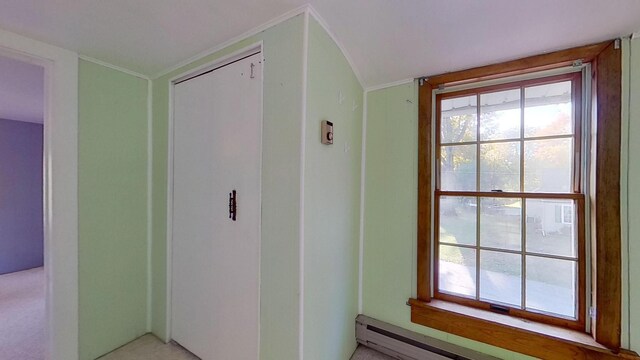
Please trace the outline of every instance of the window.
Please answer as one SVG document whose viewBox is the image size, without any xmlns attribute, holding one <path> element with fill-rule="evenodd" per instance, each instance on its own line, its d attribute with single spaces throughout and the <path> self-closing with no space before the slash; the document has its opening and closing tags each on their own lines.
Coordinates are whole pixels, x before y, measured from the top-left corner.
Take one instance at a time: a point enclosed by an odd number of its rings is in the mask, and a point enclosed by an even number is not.
<svg viewBox="0 0 640 360">
<path fill-rule="evenodd" d="M 584 329 L 585 282 L 579 269 L 584 266 L 584 232 L 571 220 L 584 218 L 583 172 L 581 153 L 581 73 L 575 73 L 495 86 L 440 94 L 436 95 L 436 147 L 435 230 L 434 298 L 492 309 L 543 322 L 557 323 L 558 319 L 576 329 Z"/>
<path fill-rule="evenodd" d="M 539 358 L 616 358 L 621 352 L 621 248 L 620 215 L 621 56 L 620 41 L 609 41 L 486 66 L 423 78 L 419 82 L 417 268 L 417 291 L 415 299 L 409 299 L 412 322 Z M 540 79 L 450 93 L 452 86 L 468 89 L 475 83 L 565 67 L 576 64 L 590 64 L 589 82 L 581 85 L 590 90 L 590 123 L 580 124 L 580 79 L 571 76 Z M 557 117 L 552 127 L 547 120 L 535 120 L 547 105 L 570 116 Z M 554 290 L 549 287 L 549 266 L 558 270 Z M 585 263 L 585 229 L 588 225 L 589 269 Z M 562 110 L 562 96 L 571 98 L 571 111 Z M 585 306 L 587 279 L 589 283 L 589 322 Z M 588 155 L 581 145 L 589 140 L 589 164 L 580 160 Z M 439 266 L 458 278 L 445 276 Z M 581 139 L 581 126 L 590 137 Z M 588 223 L 585 218 L 586 203 L 589 207 Z M 563 86 L 571 92 L 560 91 Z"/>
</svg>

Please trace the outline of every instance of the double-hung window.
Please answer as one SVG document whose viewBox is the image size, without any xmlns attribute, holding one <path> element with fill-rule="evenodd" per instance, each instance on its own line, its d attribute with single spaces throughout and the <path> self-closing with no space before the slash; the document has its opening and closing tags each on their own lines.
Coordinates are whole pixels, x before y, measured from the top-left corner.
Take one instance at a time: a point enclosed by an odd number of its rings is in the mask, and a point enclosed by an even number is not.
<svg viewBox="0 0 640 360">
<path fill-rule="evenodd" d="M 591 358 L 614 359 L 621 355 L 623 322 L 621 205 L 620 201 L 622 118 L 622 53 L 619 39 L 475 68 L 421 78 L 418 82 L 418 173 L 416 293 L 409 301 L 412 322 L 450 333 L 540 358 Z"/>
<path fill-rule="evenodd" d="M 582 72 L 564 74 L 437 94 L 435 123 L 434 258 L 433 297 L 580 330 L 585 328 L 586 273 L 585 226 L 586 143 L 583 139 L 582 102 Z"/>
</svg>

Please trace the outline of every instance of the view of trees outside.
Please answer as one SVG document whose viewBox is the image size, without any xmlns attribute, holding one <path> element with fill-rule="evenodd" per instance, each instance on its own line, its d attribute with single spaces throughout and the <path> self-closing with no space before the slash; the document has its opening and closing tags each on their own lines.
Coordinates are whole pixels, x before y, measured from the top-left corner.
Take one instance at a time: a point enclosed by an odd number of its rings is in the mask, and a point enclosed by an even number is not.
<svg viewBox="0 0 640 360">
<path fill-rule="evenodd" d="M 477 145 L 454 145 L 441 147 L 440 180 L 442 190 L 476 191 L 477 153 Z M 473 95 L 465 97 L 443 100 L 441 104 L 441 143 L 453 144 L 477 141 L 477 97 Z"/>
<path fill-rule="evenodd" d="M 478 294 L 480 299 L 520 307 L 522 303 L 522 260 L 526 262 L 525 296 L 526 308 L 575 318 L 577 260 L 544 258 L 532 254 L 548 254 L 576 259 L 575 206 L 573 200 L 553 199 L 528 199 L 524 204 L 522 198 L 468 197 L 442 196 L 439 200 L 439 290 L 473 298 Z M 573 129 L 571 91 L 571 81 L 507 90 L 442 100 L 440 122 L 440 190 L 445 191 L 483 191 L 567 193 L 572 191 L 573 151 Z M 499 251 L 521 251 L 526 236 L 526 255 Z M 526 206 L 526 235 L 522 227 L 523 206 Z M 476 247 L 478 243 L 481 249 L 460 247 L 455 245 Z"/>
<path fill-rule="evenodd" d="M 480 191 L 502 190 L 507 191 L 520 191 L 521 109 L 520 89 L 516 89 L 480 95 L 480 124 L 477 123 L 477 95 L 441 100 L 441 138 L 440 183 L 441 190 L 462 191 L 473 191 L 477 189 L 476 179 L 478 146 L 468 142 L 476 142 L 479 131 L 480 137 Z M 571 188 L 571 176 L 573 157 L 573 138 L 571 88 L 570 82 L 552 84 L 525 88 L 524 125 L 524 192 L 569 192 Z M 551 139 L 539 139 L 539 137 L 555 137 Z"/>
</svg>

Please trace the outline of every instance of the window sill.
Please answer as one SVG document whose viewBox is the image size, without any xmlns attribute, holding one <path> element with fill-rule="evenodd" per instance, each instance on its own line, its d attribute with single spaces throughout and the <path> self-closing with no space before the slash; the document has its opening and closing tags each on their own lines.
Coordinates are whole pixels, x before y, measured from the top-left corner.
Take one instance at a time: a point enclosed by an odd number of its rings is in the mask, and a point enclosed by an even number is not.
<svg viewBox="0 0 640 360">
<path fill-rule="evenodd" d="M 410 298 L 409 303 L 411 307 L 411 321 L 418 324 L 513 351 L 532 356 L 545 359 L 640 359 L 637 354 L 630 351 L 622 350 L 616 353 L 599 344 L 588 334 L 551 325 L 543 324 L 440 300 L 433 300 L 429 303 Z"/>
</svg>

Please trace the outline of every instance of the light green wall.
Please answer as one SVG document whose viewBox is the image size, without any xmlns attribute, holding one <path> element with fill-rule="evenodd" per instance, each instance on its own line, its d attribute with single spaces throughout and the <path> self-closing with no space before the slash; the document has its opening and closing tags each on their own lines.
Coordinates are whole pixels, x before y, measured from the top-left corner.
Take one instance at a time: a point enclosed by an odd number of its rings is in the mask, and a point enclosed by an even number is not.
<svg viewBox="0 0 640 360">
<path fill-rule="evenodd" d="M 261 284 L 261 360 L 296 359 L 298 351 L 299 304 L 299 246 L 300 160 L 302 105 L 303 61 L 303 37 L 304 15 L 299 15 L 214 54 L 196 61 L 153 81 L 153 230 L 152 263 L 153 272 L 152 329 L 155 334 L 166 339 L 166 283 L 167 277 L 166 226 L 167 152 L 168 130 L 169 82 L 171 78 L 262 40 L 265 60 L 264 72 L 262 193 Z"/>
<path fill-rule="evenodd" d="M 640 141 L 630 139 L 640 139 L 640 39 L 631 40 L 631 44 L 628 58 L 629 87 L 630 85 L 629 100 L 625 107 L 629 115 L 629 130 L 627 138 L 629 149 L 627 162 L 628 176 L 627 180 L 628 186 L 628 199 L 628 215 L 629 267 L 629 292 L 630 349 L 640 353 L 640 193 L 637 189 L 640 189 Z"/>
<path fill-rule="evenodd" d="M 414 286 L 414 261 L 417 184 L 416 154 L 417 150 L 417 101 L 413 84 L 406 84 L 367 93 L 366 153 L 365 200 L 364 225 L 363 313 L 381 320 L 401 325 L 409 324 L 409 308 L 404 304 L 411 296 Z"/>
<path fill-rule="evenodd" d="M 305 138 L 304 228 L 304 360 L 349 359 L 356 346 L 354 328 L 358 302 L 358 267 L 362 122 L 362 106 L 363 90 L 349 64 L 338 47 L 315 19 L 311 18 L 309 24 L 306 133 Z M 321 120 L 328 120 L 334 123 L 334 145 L 321 145 Z M 340 91 L 345 98 L 339 103 Z"/>
<path fill-rule="evenodd" d="M 81 60 L 79 64 L 79 125 L 78 158 L 79 266 L 79 343 L 80 359 L 93 359 L 145 333 L 146 329 L 147 297 L 147 109 L 147 81 L 112 69 Z"/>
</svg>

